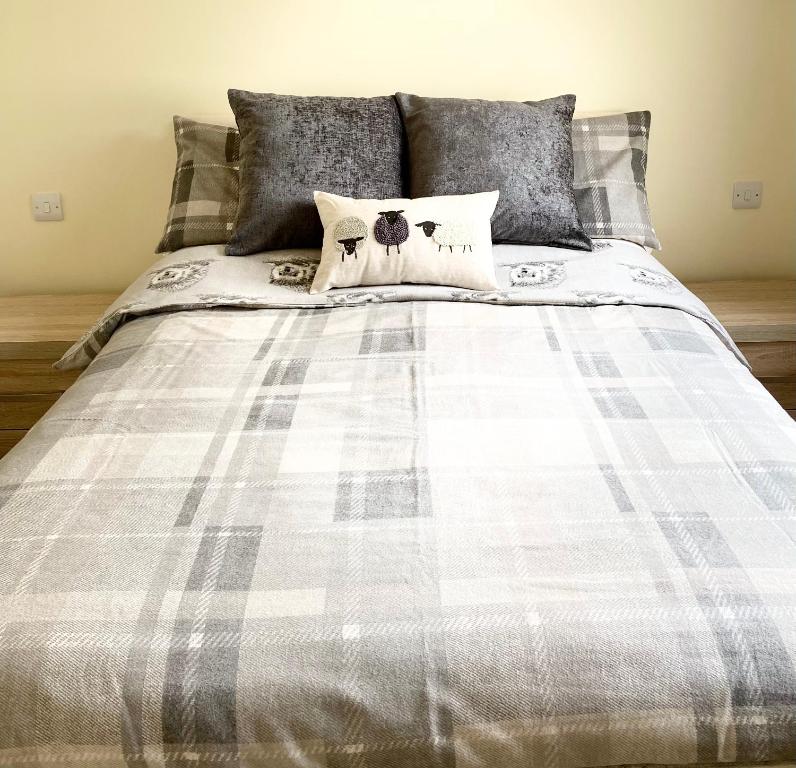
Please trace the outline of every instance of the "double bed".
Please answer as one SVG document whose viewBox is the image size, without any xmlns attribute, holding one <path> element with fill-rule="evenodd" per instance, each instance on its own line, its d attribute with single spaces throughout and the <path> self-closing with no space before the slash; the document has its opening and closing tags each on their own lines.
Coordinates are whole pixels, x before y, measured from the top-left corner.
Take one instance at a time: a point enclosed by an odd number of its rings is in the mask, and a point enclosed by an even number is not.
<svg viewBox="0 0 796 768">
<path fill-rule="evenodd" d="M 326 766 L 330 768 L 504 768 L 793 762 L 796 752 L 796 426 L 757 381 L 711 312 L 639 245 L 596 240 L 594 252 L 527 246 L 496 246 L 500 291 L 489 292 L 410 285 L 308 294 L 306 280 L 273 281 L 274 269 L 288 263 L 300 271 L 318 261 L 317 251 L 282 251 L 241 259 L 224 258 L 221 246 L 187 248 L 166 256 L 127 290 L 61 363 L 88 369 L 0 466 L 0 766 Z M 534 272 L 525 288 L 510 287 L 506 276 L 522 264 Z"/>
</svg>

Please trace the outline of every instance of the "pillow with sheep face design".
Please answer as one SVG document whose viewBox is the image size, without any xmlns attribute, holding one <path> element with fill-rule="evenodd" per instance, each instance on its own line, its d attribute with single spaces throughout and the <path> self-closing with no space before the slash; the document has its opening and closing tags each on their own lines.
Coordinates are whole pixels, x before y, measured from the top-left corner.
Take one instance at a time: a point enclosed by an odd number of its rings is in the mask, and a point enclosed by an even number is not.
<svg viewBox="0 0 796 768">
<path fill-rule="evenodd" d="M 315 191 L 314 196 L 324 231 L 321 260 L 309 292 L 320 293 L 334 287 L 368 286 L 407 283 L 443 285 L 480 290 L 497 289 L 492 251 L 491 221 L 498 199 L 498 191 L 455 196 L 445 196 L 411 199 L 356 199 Z"/>
</svg>

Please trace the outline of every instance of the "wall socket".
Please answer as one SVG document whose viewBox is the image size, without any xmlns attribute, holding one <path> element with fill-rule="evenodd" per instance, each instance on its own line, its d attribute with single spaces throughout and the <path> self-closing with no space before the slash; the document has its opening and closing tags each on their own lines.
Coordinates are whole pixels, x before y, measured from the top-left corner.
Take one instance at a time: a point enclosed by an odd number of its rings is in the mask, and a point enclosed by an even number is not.
<svg viewBox="0 0 796 768">
<path fill-rule="evenodd" d="M 739 209 L 760 208 L 762 203 L 762 182 L 758 181 L 747 181 L 745 182 L 735 182 L 733 187 L 732 208 Z"/>
<path fill-rule="evenodd" d="M 36 221 L 58 221 L 63 220 L 63 211 L 60 193 L 54 192 L 50 193 L 36 193 L 31 196 L 31 202 L 33 217 Z"/>
</svg>

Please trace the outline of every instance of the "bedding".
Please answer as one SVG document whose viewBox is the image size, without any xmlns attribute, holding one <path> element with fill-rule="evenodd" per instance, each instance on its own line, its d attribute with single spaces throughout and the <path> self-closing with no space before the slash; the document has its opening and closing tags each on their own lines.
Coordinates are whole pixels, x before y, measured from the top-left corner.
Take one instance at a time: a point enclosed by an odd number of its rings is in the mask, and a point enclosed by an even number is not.
<svg viewBox="0 0 796 768">
<path fill-rule="evenodd" d="M 402 93 L 396 93 L 406 134 L 409 169 L 409 198 L 467 194 L 497 189 L 501 193 L 491 228 L 494 242 L 556 245 L 591 250 L 591 242 L 580 221 L 573 188 L 572 118 L 575 107 L 575 95 L 566 95 L 535 102 L 493 101 L 473 99 L 431 98 Z"/>
<path fill-rule="evenodd" d="M 389 200 L 360 200 L 319 192 L 315 192 L 315 201 L 325 230 L 321 260 L 310 289 L 311 293 L 323 292 L 332 287 L 348 287 L 408 283 L 444 285 L 483 290 L 497 290 L 492 246 L 490 221 L 500 194 L 496 191 L 469 195 Z"/>
<path fill-rule="evenodd" d="M 304 97 L 259 93 L 230 89 L 227 95 L 240 132 L 240 195 L 235 225 L 226 250 L 227 255 L 241 256 L 267 249 L 321 246 L 323 232 L 313 200 L 313 190 L 321 189 L 345 196 L 367 198 L 402 198 L 403 131 L 395 99 L 391 96 L 367 98 L 331 97 Z"/>
<path fill-rule="evenodd" d="M 173 119 L 177 158 L 172 188 L 171 200 L 163 235 L 156 249 L 158 253 L 174 251 L 186 247 L 227 242 L 232 231 L 238 204 L 239 133 L 235 128 L 199 122 L 175 115 Z"/>
<path fill-rule="evenodd" d="M 589 306 L 626 303 L 678 308 L 695 316 L 714 329 L 728 347 L 736 348 L 704 304 L 686 289 L 653 257 L 639 246 L 623 241 L 596 241 L 592 253 L 554 247 L 502 245 L 493 248 L 498 289 L 494 291 L 473 291 L 430 285 L 376 286 L 364 289 L 334 289 L 319 295 L 307 293 L 320 263 L 318 249 L 288 249 L 258 254 L 233 264 L 219 245 L 188 248 L 164 256 L 129 286 L 94 325 L 64 355 L 55 367 L 66 369 L 87 366 L 121 323 L 137 316 L 156 312 L 223 306 L 252 308 L 275 307 L 334 307 L 397 301 L 447 301 L 504 304 L 556 304 Z"/>
<path fill-rule="evenodd" d="M 581 118 L 572 120 L 572 137 L 574 161 L 574 188 L 578 212 L 585 231 L 590 237 L 625 239 L 655 249 L 662 248 L 652 224 L 646 189 L 646 173 L 651 115 L 648 110 L 591 118 Z M 176 116 L 174 120 L 178 157 L 167 224 L 156 252 L 161 253 L 195 245 L 227 243 L 231 234 L 238 203 L 239 134 L 237 128 L 203 123 Z"/>
<path fill-rule="evenodd" d="M 574 120 L 572 124 L 572 141 L 574 157 L 574 186 L 577 204 L 583 226 L 590 237 L 599 238 L 607 237 L 625 239 L 653 249 L 662 248 L 652 225 L 646 189 L 646 175 L 651 114 L 648 110 L 628 113 Z"/>
<path fill-rule="evenodd" d="M 499 291 L 482 292 L 411 285 L 310 296 L 305 282 L 266 279 L 286 263 L 317 266 L 317 250 L 228 259 L 213 245 L 170 254 L 133 286 L 64 360 L 64 366 L 91 363 L 76 383 L 0 464 L 0 765 L 393 768 L 500 768 L 718 764 L 795 760 L 796 634 L 795 552 L 796 427 L 749 372 L 709 311 L 641 247 L 617 241 L 592 253 L 540 247 L 496 246 Z"/>
</svg>

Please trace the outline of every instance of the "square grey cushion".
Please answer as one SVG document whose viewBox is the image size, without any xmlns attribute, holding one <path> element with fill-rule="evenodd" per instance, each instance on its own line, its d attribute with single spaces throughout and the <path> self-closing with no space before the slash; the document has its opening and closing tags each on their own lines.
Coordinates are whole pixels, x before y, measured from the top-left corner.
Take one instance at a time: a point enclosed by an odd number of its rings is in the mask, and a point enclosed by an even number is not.
<svg viewBox="0 0 796 768">
<path fill-rule="evenodd" d="M 652 224 L 645 183 L 651 115 L 647 110 L 607 116 L 574 120 L 572 126 L 572 139 L 575 168 L 574 184 L 577 203 L 584 228 L 591 237 L 622 239 L 660 250 L 660 244 Z"/>
<path fill-rule="evenodd" d="M 177 250 L 184 247 L 227 242 L 231 234 L 238 204 L 238 184 L 239 134 L 235 128 L 204 123 L 175 115 L 173 119 L 177 158 L 172 188 L 171 200 L 163 235 L 156 249 L 158 253 Z"/>
<path fill-rule="evenodd" d="M 544 244 L 591 250 L 591 241 L 581 225 L 573 188 L 573 162 L 571 126 L 576 96 L 566 95 L 538 102 L 518 102 L 430 98 L 398 93 L 397 97 L 407 137 L 409 161 L 409 197 L 467 194 L 499 189 L 500 197 L 492 223 L 493 241 L 531 244 Z"/>
<path fill-rule="evenodd" d="M 240 182 L 239 203 L 235 226 L 226 250 L 229 255 L 244 255 L 258 251 L 299 247 L 321 247 L 323 231 L 313 198 L 314 190 L 322 190 L 345 196 L 365 198 L 398 198 L 402 196 L 402 124 L 393 96 L 367 98 L 303 97 L 254 93 L 232 89 L 227 93 L 240 133 Z"/>
</svg>

